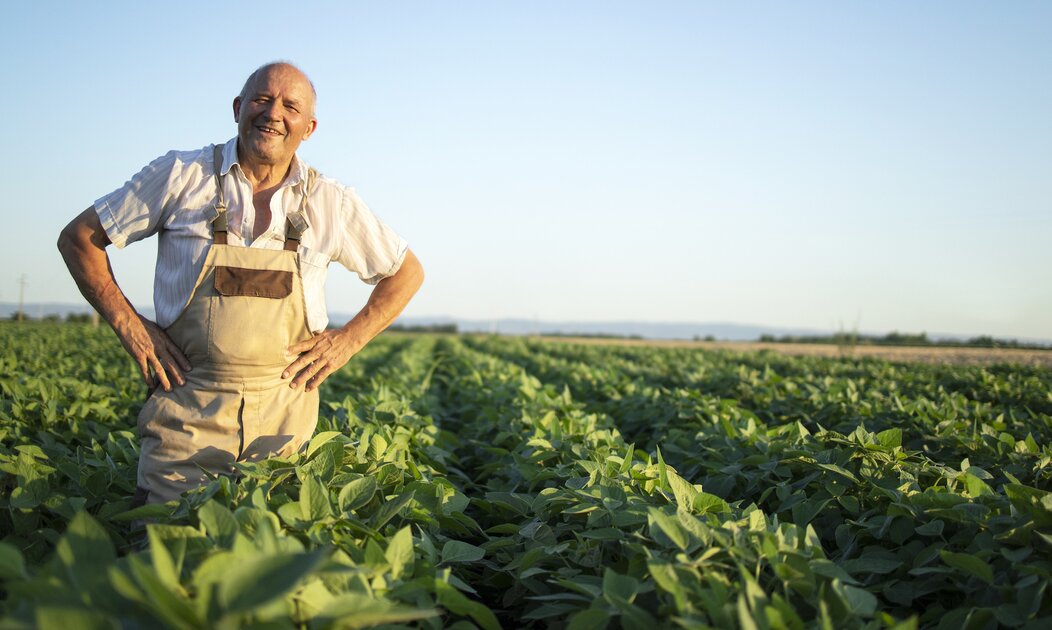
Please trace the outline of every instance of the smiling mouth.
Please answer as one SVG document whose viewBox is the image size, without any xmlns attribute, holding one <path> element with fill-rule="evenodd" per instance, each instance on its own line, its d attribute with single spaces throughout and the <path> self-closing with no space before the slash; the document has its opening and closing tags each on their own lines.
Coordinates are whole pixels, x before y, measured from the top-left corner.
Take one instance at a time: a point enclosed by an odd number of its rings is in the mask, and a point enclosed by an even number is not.
<svg viewBox="0 0 1052 630">
<path fill-rule="evenodd" d="M 256 126 L 255 128 L 260 132 L 266 135 L 282 136 L 285 134 L 280 131 L 271 127 L 265 126 Z"/>
</svg>

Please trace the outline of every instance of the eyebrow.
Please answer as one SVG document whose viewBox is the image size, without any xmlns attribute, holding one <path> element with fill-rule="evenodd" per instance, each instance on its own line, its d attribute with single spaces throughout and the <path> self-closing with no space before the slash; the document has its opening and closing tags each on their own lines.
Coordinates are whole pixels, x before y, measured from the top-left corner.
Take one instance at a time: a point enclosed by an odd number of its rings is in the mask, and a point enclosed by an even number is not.
<svg viewBox="0 0 1052 630">
<path fill-rule="evenodd" d="M 270 98 L 274 98 L 276 94 L 268 90 L 258 90 L 251 94 L 251 98 L 265 97 Z M 286 103 L 297 106 L 302 106 L 303 101 L 296 98 L 283 98 L 282 100 Z"/>
</svg>

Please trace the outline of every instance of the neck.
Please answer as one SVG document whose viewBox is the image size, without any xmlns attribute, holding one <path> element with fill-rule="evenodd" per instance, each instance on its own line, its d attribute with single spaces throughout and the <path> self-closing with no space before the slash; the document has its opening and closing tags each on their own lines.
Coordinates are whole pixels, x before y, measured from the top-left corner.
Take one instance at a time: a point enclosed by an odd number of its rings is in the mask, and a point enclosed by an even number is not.
<svg viewBox="0 0 1052 630">
<path fill-rule="evenodd" d="M 246 156 L 242 156 L 239 148 L 239 166 L 251 184 L 255 193 L 277 187 L 285 178 L 291 167 L 291 159 L 278 164 L 257 163 Z"/>
</svg>

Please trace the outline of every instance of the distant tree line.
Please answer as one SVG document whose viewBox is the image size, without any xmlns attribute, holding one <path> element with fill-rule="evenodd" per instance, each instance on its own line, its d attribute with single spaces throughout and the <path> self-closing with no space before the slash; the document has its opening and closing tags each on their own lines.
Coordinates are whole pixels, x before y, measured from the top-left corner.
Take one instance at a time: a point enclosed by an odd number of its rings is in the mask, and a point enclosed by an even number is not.
<svg viewBox="0 0 1052 630">
<path fill-rule="evenodd" d="M 391 325 L 388 329 L 390 331 L 416 333 L 432 333 L 455 334 L 459 331 L 455 323 L 447 324 L 412 325 L 396 324 Z"/>
<path fill-rule="evenodd" d="M 788 335 L 777 337 L 770 334 L 760 335 L 759 342 L 817 344 L 856 345 L 895 346 L 933 346 L 956 347 L 1008 348 L 1039 349 L 1047 349 L 1051 347 L 1046 344 L 1023 342 L 1013 339 L 1000 339 L 985 335 L 974 337 L 966 340 L 930 339 L 926 333 L 903 333 L 893 331 L 883 336 L 864 335 L 842 332 L 829 335 Z"/>
<path fill-rule="evenodd" d="M 559 331 L 542 331 L 539 336 L 550 337 L 562 337 L 585 338 L 614 339 L 625 339 L 640 340 L 644 338 L 641 335 L 635 334 L 624 335 L 626 334 L 606 333 L 569 332 Z"/>
<path fill-rule="evenodd" d="M 35 321 L 56 323 L 60 322 L 73 323 L 92 323 L 92 314 L 88 313 L 69 313 L 64 316 L 56 314 L 46 314 L 36 319 L 28 314 L 16 310 L 7 318 L 12 321 Z"/>
</svg>

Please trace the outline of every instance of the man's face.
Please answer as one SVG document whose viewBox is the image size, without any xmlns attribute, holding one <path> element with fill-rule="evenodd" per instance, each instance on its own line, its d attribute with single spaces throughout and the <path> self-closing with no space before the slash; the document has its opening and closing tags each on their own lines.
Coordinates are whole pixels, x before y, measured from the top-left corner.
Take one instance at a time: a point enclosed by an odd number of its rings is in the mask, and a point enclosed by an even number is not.
<svg viewBox="0 0 1052 630">
<path fill-rule="evenodd" d="M 278 65 L 267 68 L 253 80 L 243 96 L 234 99 L 234 113 L 238 128 L 240 157 L 254 164 L 279 165 L 291 160 L 300 143 L 312 134 L 317 124 L 313 115 L 314 101 L 312 89 L 307 78 L 292 66 Z"/>
</svg>

